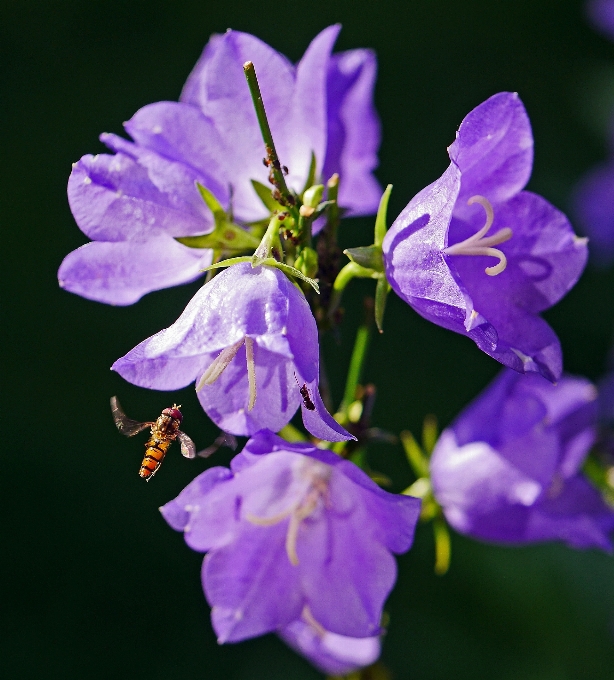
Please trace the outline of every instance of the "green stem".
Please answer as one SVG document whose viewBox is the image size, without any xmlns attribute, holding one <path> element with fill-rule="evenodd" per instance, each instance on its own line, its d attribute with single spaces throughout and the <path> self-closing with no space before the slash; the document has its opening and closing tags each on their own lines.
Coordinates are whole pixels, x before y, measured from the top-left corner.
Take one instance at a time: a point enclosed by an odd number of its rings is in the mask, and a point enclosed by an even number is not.
<svg viewBox="0 0 614 680">
<path fill-rule="evenodd" d="M 348 372 L 343 399 L 339 410 L 347 416 L 347 410 L 356 397 L 356 390 L 359 383 L 370 340 L 370 326 L 366 325 L 362 325 L 358 329 Z"/>
<path fill-rule="evenodd" d="M 298 210 L 294 204 L 295 200 L 287 187 L 275 146 L 273 138 L 268 121 L 254 65 L 251 61 L 246 61 L 243 67 L 245 75 L 247 81 L 265 146 L 268 161 L 270 161 L 270 168 L 273 174 L 275 184 L 279 190 L 297 224 L 299 220 Z"/>
</svg>

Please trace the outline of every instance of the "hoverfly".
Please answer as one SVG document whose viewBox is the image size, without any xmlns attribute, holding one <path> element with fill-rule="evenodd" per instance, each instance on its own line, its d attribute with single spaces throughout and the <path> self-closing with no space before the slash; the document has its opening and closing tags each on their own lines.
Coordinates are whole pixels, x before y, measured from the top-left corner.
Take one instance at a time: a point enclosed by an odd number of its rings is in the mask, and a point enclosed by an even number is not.
<svg viewBox="0 0 614 680">
<path fill-rule="evenodd" d="M 113 418 L 118 430 L 126 436 L 133 436 L 149 427 L 151 434 L 146 444 L 146 452 L 139 471 L 139 476 L 149 481 L 155 474 L 159 468 L 173 440 L 179 439 L 181 446 L 181 452 L 184 457 L 192 459 L 197 455 L 194 443 L 190 437 L 179 429 L 183 417 L 177 405 L 164 409 L 155 422 L 141 422 L 133 420 L 127 417 L 120 406 L 118 399 L 114 396 L 110 400 Z"/>
</svg>

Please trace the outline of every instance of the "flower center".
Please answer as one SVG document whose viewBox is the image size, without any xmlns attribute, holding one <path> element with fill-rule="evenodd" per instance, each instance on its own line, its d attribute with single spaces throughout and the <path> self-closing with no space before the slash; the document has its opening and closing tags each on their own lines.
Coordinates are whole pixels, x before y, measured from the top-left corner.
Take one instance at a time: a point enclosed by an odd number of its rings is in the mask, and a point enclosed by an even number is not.
<svg viewBox="0 0 614 680">
<path fill-rule="evenodd" d="M 507 260 L 505 255 L 501 250 L 491 247 L 508 241 L 513 235 L 511 228 L 507 227 L 501 229 L 493 235 L 485 237 L 491 227 L 494 220 L 494 212 L 491 203 L 484 196 L 474 195 L 467 201 L 468 206 L 478 202 L 484 209 L 486 213 L 486 221 L 483 227 L 473 235 L 461 242 L 448 247 L 442 251 L 448 255 L 482 255 L 495 257 L 499 259 L 498 264 L 485 268 L 485 273 L 490 276 L 494 276 L 504 271 L 507 265 Z"/>
<path fill-rule="evenodd" d="M 294 566 L 298 565 L 297 545 L 298 535 L 301 523 L 311 515 L 321 503 L 327 504 L 328 492 L 328 480 L 331 471 L 328 466 L 310 460 L 309 465 L 302 470 L 309 478 L 309 484 L 304 494 L 287 508 L 283 511 L 271 517 L 261 517 L 250 514 L 246 514 L 247 521 L 258 526 L 273 526 L 289 517 L 289 521 L 286 536 L 285 547 L 290 563 Z"/>
<path fill-rule="evenodd" d="M 206 385 L 211 385 L 221 376 L 223 372 L 233 360 L 241 346 L 245 343 L 249 395 L 248 398 L 248 411 L 250 411 L 255 407 L 257 393 L 256 384 L 256 378 L 254 354 L 254 343 L 253 339 L 246 336 L 229 347 L 222 350 L 203 374 L 196 387 L 196 392 L 198 392 Z"/>
</svg>

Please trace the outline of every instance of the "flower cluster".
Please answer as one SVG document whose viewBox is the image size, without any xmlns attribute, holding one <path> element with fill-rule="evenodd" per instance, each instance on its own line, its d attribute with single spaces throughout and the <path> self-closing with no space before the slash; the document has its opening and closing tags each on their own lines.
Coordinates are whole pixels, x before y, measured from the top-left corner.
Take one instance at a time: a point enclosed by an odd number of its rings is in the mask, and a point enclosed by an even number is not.
<svg viewBox="0 0 614 680">
<path fill-rule="evenodd" d="M 169 392 L 193 384 L 202 408 L 223 432 L 216 442 L 250 438 L 228 468 L 211 466 L 161 509 L 164 518 L 203 558 L 202 583 L 219 643 L 235 642 L 273 631 L 325 673 L 345 674 L 373 663 L 380 655 L 385 603 L 397 577 L 394 555 L 410 550 L 418 518 L 434 520 L 446 532 L 444 519 L 460 533 L 497 543 L 516 544 L 558 539 L 576 548 L 612 549 L 614 476 L 612 376 L 597 389 L 587 380 L 563 375 L 562 350 L 556 334 L 539 314 L 562 298 L 579 279 L 587 259 L 586 239 L 576 237 L 566 217 L 545 199 L 525 189 L 533 164 L 533 137 L 527 113 L 518 95 L 502 91 L 466 115 L 449 150 L 450 165 L 443 175 L 411 200 L 386 233 L 386 210 L 391 186 L 383 194 L 373 174 L 380 138 L 379 123 L 372 101 L 376 64 L 368 49 L 331 54 L 340 27 L 332 26 L 319 33 L 296 66 L 253 36 L 235 31 L 212 37 L 186 83 L 179 102 L 160 102 L 141 108 L 125 126 L 131 140 L 107 133 L 100 138 L 115 153 L 83 157 L 74 167 L 67 186 L 70 205 L 78 225 L 91 241 L 67 256 L 59 269 L 60 286 L 85 297 L 114 305 L 131 305 L 146 293 L 194 280 L 207 270 L 207 280 L 174 323 L 139 344 L 112 365 L 132 385 Z M 420 479 L 401 495 L 382 490 L 364 458 L 371 439 L 396 440 L 370 423 L 376 387 L 358 385 L 371 322 L 367 321 L 357 336 L 343 400 L 335 412 L 321 380 L 320 335 L 340 322 L 339 304 L 344 287 L 354 275 L 377 279 L 373 310 L 380 330 L 386 297 L 391 289 L 427 320 L 466 336 L 507 368 L 426 450 L 409 456 Z M 614 247 L 612 216 L 605 208 L 613 175 L 610 167 L 579 193 L 602 252 Z M 336 236 L 340 216 L 376 213 L 374 245 L 346 250 L 351 262 L 341 270 Z M 115 414 L 125 435 L 148 426 Z M 289 423 L 299 408 L 310 440 Z M 603 463 L 588 457 L 595 442 L 600 442 Z"/>
</svg>

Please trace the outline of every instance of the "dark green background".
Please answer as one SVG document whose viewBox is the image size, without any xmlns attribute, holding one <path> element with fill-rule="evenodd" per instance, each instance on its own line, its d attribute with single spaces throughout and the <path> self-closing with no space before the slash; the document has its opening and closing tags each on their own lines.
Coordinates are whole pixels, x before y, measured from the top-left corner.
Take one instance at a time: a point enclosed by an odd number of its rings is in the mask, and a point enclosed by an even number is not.
<svg viewBox="0 0 614 680">
<path fill-rule="evenodd" d="M 86 153 L 104 151 L 96 136 L 103 131 L 121 132 L 121 123 L 147 102 L 176 98 L 209 35 L 230 27 L 253 32 L 296 61 L 316 32 L 334 21 L 344 24 L 337 48 L 373 47 L 381 65 L 375 100 L 384 122 L 379 180 L 394 183 L 390 214 L 393 218 L 418 190 L 438 177 L 447 164 L 446 148 L 465 113 L 500 90 L 518 90 L 530 114 L 536 140 L 535 170 L 530 186 L 564 209 L 575 179 L 606 154 L 603 131 L 614 81 L 614 46 L 591 31 L 583 20 L 581 3 L 569 0 L 487 0 L 260 2 L 5 0 L 0 5 L 1 130 L 0 173 L 2 238 L 4 371 L 1 484 L 2 576 L 0 667 L 5 678 L 101 678 L 282 680 L 320 677 L 273 636 L 233 646 L 217 647 L 199 581 L 200 560 L 163 521 L 156 508 L 171 498 L 207 463 L 186 461 L 173 451 L 156 480 L 147 486 L 136 476 L 144 442 L 120 438 L 111 421 L 107 399 L 117 393 L 132 418 L 150 419 L 175 397 L 184 404 L 185 429 L 204 447 L 216 433 L 189 388 L 171 397 L 127 385 L 107 367 L 143 338 L 172 323 L 200 284 L 153 293 L 129 308 L 111 308 L 70 295 L 57 287 L 56 272 L 63 256 L 86 241 L 71 217 L 64 191 L 71 164 Z M 382 658 L 398 679 L 549 680 L 611 678 L 614 670 L 614 561 L 604 554 L 575 552 L 558 545 L 511 549 L 481 545 L 454 535 L 452 571 L 444 579 L 433 576 L 431 530 L 421 526 L 414 550 L 400 558 L 400 579 L 388 607 L 392 619 Z M 445 425 L 494 375 L 499 367 L 468 340 L 427 323 L 391 295 L 384 336 L 375 338 L 364 376 L 379 386 L 375 423 L 394 431 L 419 428 L 424 414 L 434 412 Z M 588 270 L 580 284 L 547 316 L 561 337 L 568 370 L 595 378 L 603 371 L 614 315 L 614 276 Z M 343 347 L 324 343 L 338 399 L 362 296 L 372 289 L 363 281 L 349 291 Z M 378 446 L 369 453 L 372 465 L 394 476 L 398 490 L 411 479 L 399 449 Z M 370 244 L 370 220 L 348 221 L 341 235 L 345 246 Z"/>
</svg>

